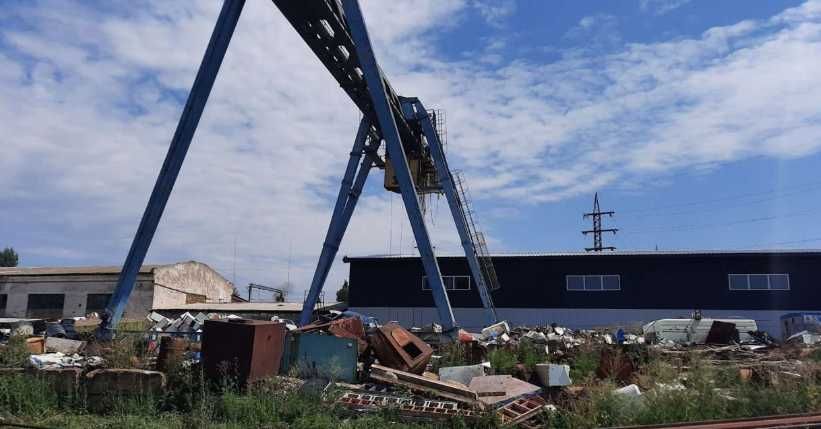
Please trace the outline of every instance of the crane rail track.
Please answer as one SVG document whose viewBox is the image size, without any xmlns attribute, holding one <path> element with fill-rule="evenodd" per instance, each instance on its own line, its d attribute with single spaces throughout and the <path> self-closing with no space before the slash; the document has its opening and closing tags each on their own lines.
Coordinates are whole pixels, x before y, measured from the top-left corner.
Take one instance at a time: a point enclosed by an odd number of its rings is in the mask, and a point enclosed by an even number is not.
<svg viewBox="0 0 821 429">
<path fill-rule="evenodd" d="M 762 428 L 766 429 L 770 428 L 774 429 L 809 428 L 821 428 L 821 413 L 812 413 L 810 414 L 797 414 L 766 416 L 754 418 L 723 420 L 706 421 L 658 425 L 653 425 L 622 427 L 617 429 L 642 429 L 665 428 L 690 429 L 757 429 Z"/>
</svg>

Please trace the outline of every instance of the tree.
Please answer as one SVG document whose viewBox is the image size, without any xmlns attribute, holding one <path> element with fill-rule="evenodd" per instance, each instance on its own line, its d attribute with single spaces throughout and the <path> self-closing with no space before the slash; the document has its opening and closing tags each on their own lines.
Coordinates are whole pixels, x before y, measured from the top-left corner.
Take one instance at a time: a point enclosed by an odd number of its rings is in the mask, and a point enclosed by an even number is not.
<svg viewBox="0 0 821 429">
<path fill-rule="evenodd" d="M 15 252 L 13 248 L 8 247 L 0 251 L 0 267 L 17 267 L 19 260 L 19 255 Z"/>
<path fill-rule="evenodd" d="M 342 286 L 336 293 L 336 301 L 339 302 L 348 302 L 349 284 L 347 280 L 345 280 Z"/>
</svg>

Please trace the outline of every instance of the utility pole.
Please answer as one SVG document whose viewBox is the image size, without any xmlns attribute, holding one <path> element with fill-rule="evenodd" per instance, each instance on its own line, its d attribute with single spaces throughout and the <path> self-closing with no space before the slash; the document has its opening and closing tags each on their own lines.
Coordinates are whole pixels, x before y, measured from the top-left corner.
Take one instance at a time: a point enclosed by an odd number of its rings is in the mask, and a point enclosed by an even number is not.
<svg viewBox="0 0 821 429">
<path fill-rule="evenodd" d="M 591 251 L 600 252 L 603 250 L 609 250 L 614 251 L 616 248 L 612 246 L 603 246 L 602 233 L 607 232 L 613 233 L 615 235 L 618 229 L 614 228 L 602 229 L 602 215 L 607 215 L 612 217 L 615 212 L 613 211 L 608 211 L 602 212 L 600 209 L 597 192 L 595 194 L 593 211 L 589 213 L 584 213 L 583 218 L 592 217 L 593 223 L 593 229 L 581 231 L 584 235 L 593 234 L 593 247 L 585 248 L 586 251 Z"/>
</svg>

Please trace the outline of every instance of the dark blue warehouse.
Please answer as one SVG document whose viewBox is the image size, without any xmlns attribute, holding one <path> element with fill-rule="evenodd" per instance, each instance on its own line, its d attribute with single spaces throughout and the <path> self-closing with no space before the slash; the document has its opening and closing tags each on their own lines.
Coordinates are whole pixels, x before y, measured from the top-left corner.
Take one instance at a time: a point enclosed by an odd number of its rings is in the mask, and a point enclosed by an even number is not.
<svg viewBox="0 0 821 429">
<path fill-rule="evenodd" d="M 492 293 L 499 317 L 515 325 L 534 325 L 555 322 L 569 327 L 582 328 L 619 325 L 632 326 L 661 318 L 689 317 L 693 310 L 702 310 L 705 317 L 735 317 L 755 319 L 760 328 L 776 336 L 780 334 L 779 318 L 789 312 L 821 312 L 821 250 L 785 250 L 778 251 L 675 251 L 576 253 L 505 254 L 492 256 L 502 288 Z M 408 326 L 419 326 L 437 321 L 431 292 L 426 284 L 422 264 L 417 256 L 366 256 L 344 258 L 350 265 L 349 305 L 353 309 L 376 317 L 383 321 L 394 320 Z M 460 326 L 472 329 L 480 327 L 483 319 L 480 299 L 464 257 L 438 257 L 453 311 Z"/>
</svg>

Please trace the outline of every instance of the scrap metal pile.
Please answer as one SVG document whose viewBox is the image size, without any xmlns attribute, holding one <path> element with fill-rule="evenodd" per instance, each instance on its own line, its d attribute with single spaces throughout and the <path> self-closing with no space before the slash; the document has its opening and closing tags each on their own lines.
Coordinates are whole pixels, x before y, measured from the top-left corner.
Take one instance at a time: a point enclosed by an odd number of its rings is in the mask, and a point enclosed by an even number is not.
<svg viewBox="0 0 821 429">
<path fill-rule="evenodd" d="M 389 407 L 405 418 L 417 420 L 438 420 L 457 416 L 469 420 L 492 414 L 501 426 L 540 427 L 549 414 L 584 396 L 589 380 L 573 380 L 583 355 L 595 349 L 592 377 L 614 383 L 612 394 L 629 398 L 640 398 L 648 391 L 687 390 L 687 362 L 695 356 L 705 365 L 734 368 L 740 379 L 775 383 L 798 380 L 807 375 L 806 357 L 816 350 L 817 330 L 804 330 L 791 336 L 781 345 L 759 330 L 754 321 L 730 319 L 662 319 L 651 322 L 633 333 L 620 329 L 573 330 L 556 325 L 537 327 L 512 327 L 502 321 L 473 333 L 462 330 L 449 336 L 437 325 L 406 329 L 396 323 L 380 324 L 377 320 L 354 312 L 331 312 L 300 328 L 288 320 L 248 320 L 232 315 L 185 313 L 173 320 L 152 312 L 147 318 L 152 326 L 140 335 L 145 353 L 132 359 L 132 369 L 111 370 L 118 376 L 163 378 L 162 373 L 175 365 L 196 366 L 209 378 L 220 383 L 229 377 L 243 387 L 276 377 L 300 388 L 316 384 L 326 400 L 353 414 L 376 412 Z M 95 369 L 108 366 L 97 344 L 82 342 L 70 319 L 57 323 L 31 323 L 15 328 L 18 333 L 28 334 L 29 366 L 38 371 L 69 370 L 96 375 Z M 676 364 L 681 373 L 679 379 L 666 383 L 644 379 L 641 370 L 651 354 Z"/>
</svg>

